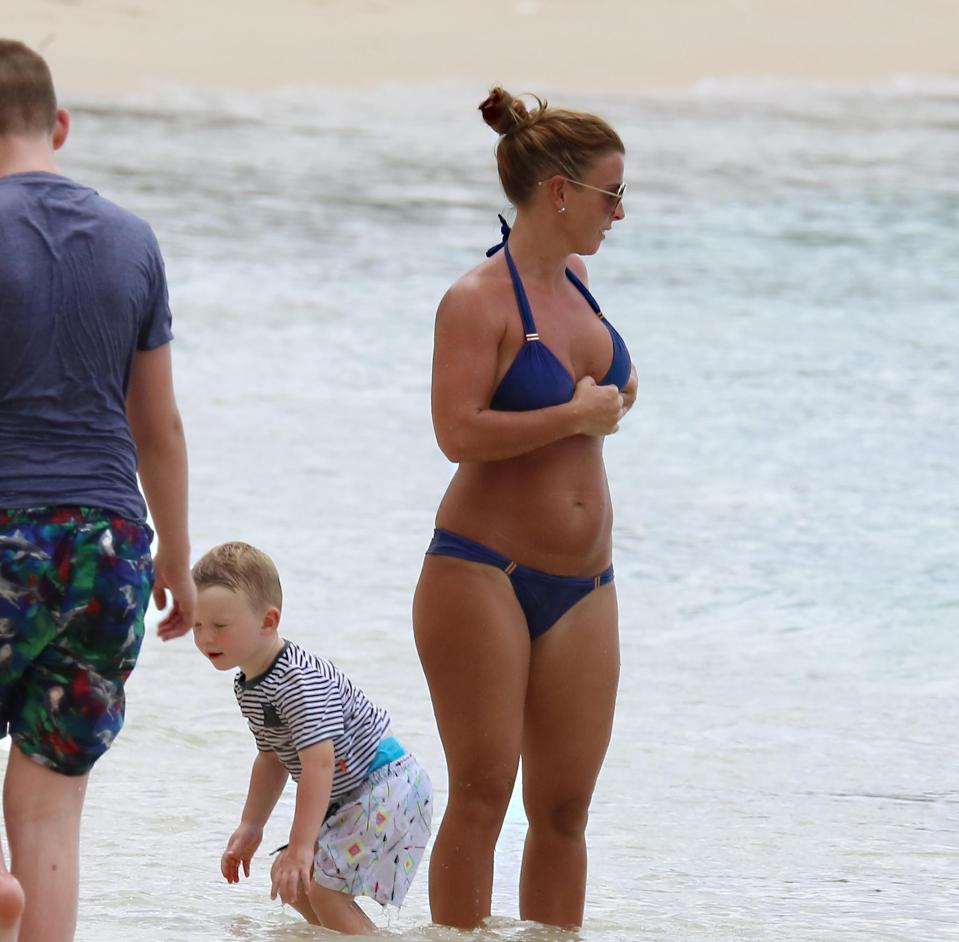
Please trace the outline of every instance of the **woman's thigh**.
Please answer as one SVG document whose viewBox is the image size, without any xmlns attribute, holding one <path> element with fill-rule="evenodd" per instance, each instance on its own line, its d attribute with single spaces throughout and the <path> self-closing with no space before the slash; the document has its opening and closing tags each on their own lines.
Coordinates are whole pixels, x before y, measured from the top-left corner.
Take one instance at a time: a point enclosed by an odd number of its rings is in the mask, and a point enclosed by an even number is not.
<svg viewBox="0 0 959 942">
<path fill-rule="evenodd" d="M 522 747 L 524 799 L 531 822 L 539 815 L 554 815 L 565 810 L 573 821 L 585 813 L 607 749 L 612 726 L 620 666 L 617 605 L 614 582 L 591 593 L 534 642 L 532 647 Z"/>
<path fill-rule="evenodd" d="M 451 787 L 480 784 L 478 777 L 490 783 L 512 781 L 518 766 L 529 665 L 530 643 L 526 621 L 507 576 L 493 567 L 442 556 L 427 556 L 412 605 L 414 632 L 419 657 L 426 675 L 449 770 Z"/>
</svg>

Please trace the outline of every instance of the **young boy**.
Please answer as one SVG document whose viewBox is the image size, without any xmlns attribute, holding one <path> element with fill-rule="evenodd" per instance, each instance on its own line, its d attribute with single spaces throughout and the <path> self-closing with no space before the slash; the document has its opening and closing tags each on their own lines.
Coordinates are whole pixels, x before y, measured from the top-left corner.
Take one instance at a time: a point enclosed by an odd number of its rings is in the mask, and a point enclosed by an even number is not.
<svg viewBox="0 0 959 942">
<path fill-rule="evenodd" d="M 245 542 L 229 542 L 208 551 L 192 569 L 198 593 L 194 634 L 196 645 L 219 671 L 240 668 L 233 683 L 237 700 L 258 747 L 240 825 L 231 835 L 220 868 L 228 883 L 238 883 L 240 863 L 248 877 L 251 858 L 261 842 L 263 830 L 290 774 L 297 783 L 295 811 L 288 844 L 281 849 L 272 869 L 271 897 L 293 905 L 310 923 L 351 934 L 369 934 L 375 928 L 354 900 L 359 894 L 400 907 L 418 867 L 431 828 L 432 792 L 429 776 L 389 732 L 389 716 L 328 661 L 277 635 L 283 599 L 279 578 L 271 558 Z"/>
</svg>

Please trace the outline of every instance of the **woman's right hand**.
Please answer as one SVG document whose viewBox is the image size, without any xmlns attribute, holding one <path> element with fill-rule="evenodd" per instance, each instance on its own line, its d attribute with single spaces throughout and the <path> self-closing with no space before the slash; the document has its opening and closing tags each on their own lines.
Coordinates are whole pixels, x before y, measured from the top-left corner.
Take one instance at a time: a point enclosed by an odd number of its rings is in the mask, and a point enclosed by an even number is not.
<svg viewBox="0 0 959 942">
<path fill-rule="evenodd" d="M 245 876 L 250 877 L 250 860 L 261 843 L 263 833 L 262 829 L 247 824 L 241 823 L 229 839 L 227 848 L 221 857 L 221 873 L 229 883 L 239 883 L 239 867 L 242 863 Z"/>
<path fill-rule="evenodd" d="M 578 434 L 602 436 L 614 433 L 618 430 L 618 423 L 624 412 L 624 397 L 614 384 L 599 386 L 591 376 L 585 376 L 577 383 L 571 403 L 577 416 L 576 430 Z"/>
</svg>

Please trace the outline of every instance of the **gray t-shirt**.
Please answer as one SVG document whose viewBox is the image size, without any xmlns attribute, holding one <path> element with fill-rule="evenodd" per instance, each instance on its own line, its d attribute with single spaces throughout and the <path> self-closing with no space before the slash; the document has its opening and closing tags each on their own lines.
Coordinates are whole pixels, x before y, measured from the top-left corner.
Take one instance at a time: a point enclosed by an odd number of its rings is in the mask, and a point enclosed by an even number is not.
<svg viewBox="0 0 959 942">
<path fill-rule="evenodd" d="M 0 509 L 17 509 L 62 505 L 92 506 L 138 521 L 146 520 L 146 508 L 137 483 L 137 455 L 126 417 L 125 400 L 135 351 L 157 348 L 173 339 L 163 261 L 155 236 L 146 222 L 99 196 L 94 190 L 50 173 L 32 172 L 0 176 Z"/>
</svg>

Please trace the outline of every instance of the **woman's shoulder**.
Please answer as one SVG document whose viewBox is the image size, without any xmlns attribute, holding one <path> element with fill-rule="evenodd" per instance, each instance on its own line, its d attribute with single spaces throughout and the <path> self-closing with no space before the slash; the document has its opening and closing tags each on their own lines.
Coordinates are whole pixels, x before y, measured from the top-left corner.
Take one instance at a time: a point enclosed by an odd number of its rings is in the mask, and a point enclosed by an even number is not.
<svg viewBox="0 0 959 942">
<path fill-rule="evenodd" d="M 500 290 L 502 286 L 509 283 L 508 271 L 499 256 L 494 256 L 484 260 L 458 278 L 448 290 L 447 295 L 473 297 Z"/>
<path fill-rule="evenodd" d="M 496 317 L 497 313 L 502 311 L 502 301 L 504 296 L 510 289 L 509 278 L 502 273 L 495 257 L 484 261 L 458 278 L 447 290 L 440 303 L 437 315 L 446 318 L 454 318 L 459 316 L 482 317 Z"/>
</svg>

